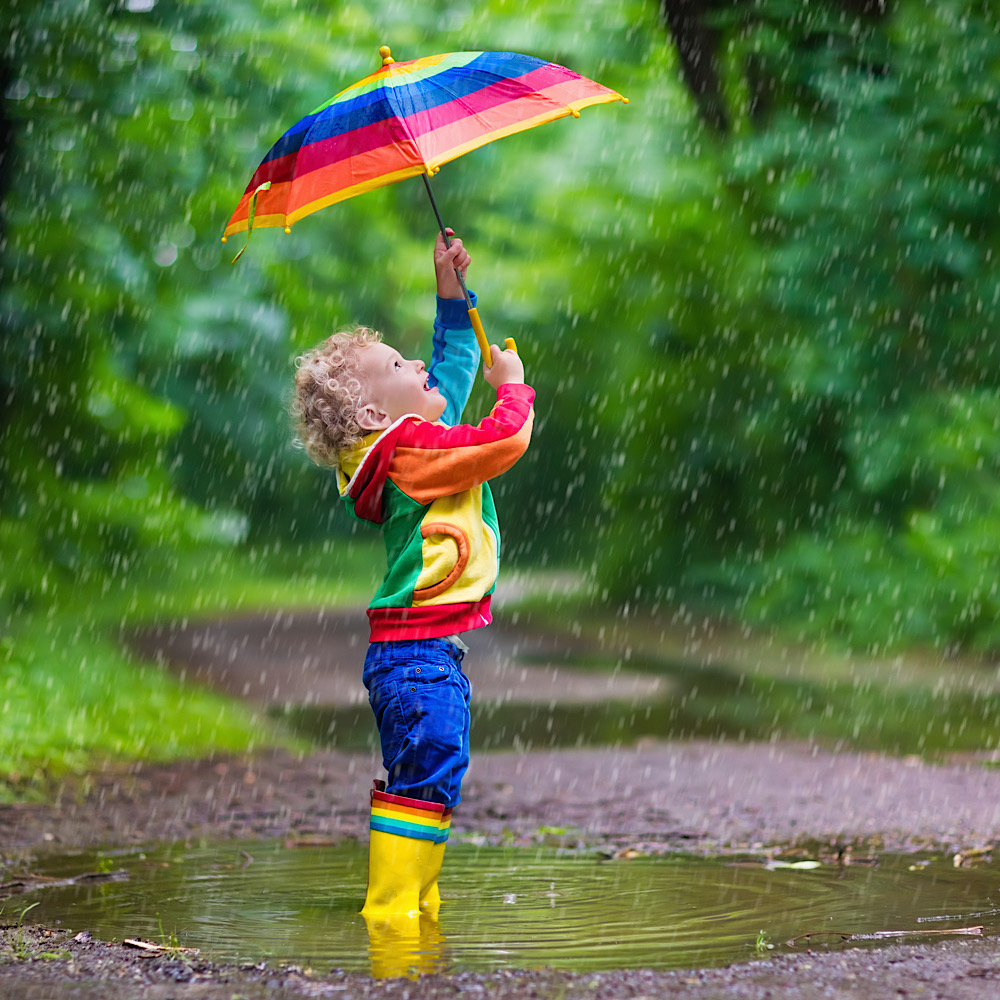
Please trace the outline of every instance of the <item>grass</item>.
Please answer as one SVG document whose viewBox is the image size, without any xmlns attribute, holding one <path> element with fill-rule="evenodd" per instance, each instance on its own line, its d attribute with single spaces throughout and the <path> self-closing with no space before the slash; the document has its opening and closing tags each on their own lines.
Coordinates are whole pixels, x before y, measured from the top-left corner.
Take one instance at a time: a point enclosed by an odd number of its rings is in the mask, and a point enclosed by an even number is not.
<svg viewBox="0 0 1000 1000">
<path fill-rule="evenodd" d="M 40 904 L 36 902 L 25 907 L 19 912 L 16 924 L 11 931 L 10 944 L 13 956 L 16 961 L 27 961 L 31 956 L 25 932 L 24 918 L 27 913 Z"/>
<path fill-rule="evenodd" d="M 161 760 L 250 751 L 263 745 L 302 746 L 287 728 L 242 703 L 180 679 L 167 671 L 139 660 L 120 639 L 124 631 L 151 622 L 286 607 L 364 602 L 372 590 L 372 570 L 379 565 L 369 544 L 345 543 L 302 553 L 278 548 L 203 549 L 188 553 L 168 567 L 149 568 L 144 574 L 123 575 L 97 595 L 76 587 L 56 592 L 46 608 L 11 620 L 0 641 L 0 801 L 10 801 L 42 795 L 54 780 L 110 760 Z"/>
</svg>

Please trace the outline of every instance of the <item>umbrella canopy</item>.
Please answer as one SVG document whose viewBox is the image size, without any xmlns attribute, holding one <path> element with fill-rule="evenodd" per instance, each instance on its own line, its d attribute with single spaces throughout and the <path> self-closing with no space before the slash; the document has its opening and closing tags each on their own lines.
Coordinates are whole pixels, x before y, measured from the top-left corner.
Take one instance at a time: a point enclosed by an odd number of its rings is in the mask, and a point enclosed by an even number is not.
<svg viewBox="0 0 1000 1000">
<path fill-rule="evenodd" d="M 225 237 L 258 226 L 290 226 L 300 219 L 328 205 L 408 177 L 434 174 L 442 164 L 491 141 L 568 115 L 579 117 L 579 109 L 593 104 L 626 99 L 619 94 L 558 64 L 513 52 L 466 52 L 441 54 L 397 63 L 383 46 L 381 69 L 347 88 L 290 128 L 273 146 L 253 176 L 225 230 Z"/>
</svg>

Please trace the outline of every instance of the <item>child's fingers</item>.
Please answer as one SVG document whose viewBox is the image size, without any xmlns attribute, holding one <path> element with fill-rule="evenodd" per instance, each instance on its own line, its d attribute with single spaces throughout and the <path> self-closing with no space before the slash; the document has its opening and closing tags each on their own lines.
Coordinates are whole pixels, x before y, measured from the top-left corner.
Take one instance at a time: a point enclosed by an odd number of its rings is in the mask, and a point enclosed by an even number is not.
<svg viewBox="0 0 1000 1000">
<path fill-rule="evenodd" d="M 469 265 L 471 261 L 471 257 L 460 241 L 457 239 L 452 242 L 452 246 L 445 252 L 445 257 L 450 259 L 450 266 L 459 270 L 464 271 Z"/>
<path fill-rule="evenodd" d="M 439 252 L 438 256 L 446 260 L 453 259 L 465 251 L 461 240 L 457 238 L 451 240 L 449 248 L 445 248 L 439 237 L 439 244 L 438 248 Z"/>
<path fill-rule="evenodd" d="M 434 254 L 435 266 L 441 274 L 446 271 L 458 270 L 463 276 L 471 263 L 471 257 L 462 245 L 460 240 L 455 240 L 449 248 L 445 249 L 440 239 Z"/>
<path fill-rule="evenodd" d="M 497 344 L 490 344 L 491 363 L 490 367 L 495 366 L 501 357 L 502 350 Z"/>
<path fill-rule="evenodd" d="M 462 240 L 456 238 L 454 230 L 447 226 L 444 231 L 448 238 L 448 246 L 445 246 L 445 237 L 439 229 L 436 235 L 436 249 L 442 253 L 447 253 L 455 247 L 456 243 L 460 245 Z"/>
<path fill-rule="evenodd" d="M 512 338 L 507 338 L 503 348 L 495 344 L 490 344 L 491 360 L 494 365 L 499 361 L 509 358 L 516 358 L 509 363 L 516 364 L 520 363 L 520 358 L 514 342 Z"/>
</svg>

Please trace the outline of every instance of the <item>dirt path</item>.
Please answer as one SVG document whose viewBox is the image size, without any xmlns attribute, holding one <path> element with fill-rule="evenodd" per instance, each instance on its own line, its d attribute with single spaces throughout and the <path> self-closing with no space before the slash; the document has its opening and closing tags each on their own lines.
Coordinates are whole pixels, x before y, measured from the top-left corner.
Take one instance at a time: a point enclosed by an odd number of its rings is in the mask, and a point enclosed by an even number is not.
<svg viewBox="0 0 1000 1000">
<path fill-rule="evenodd" d="M 532 843 L 541 826 L 567 828 L 576 841 L 594 846 L 644 845 L 649 850 L 737 851 L 805 840 L 827 843 L 875 842 L 888 851 L 935 845 L 955 851 L 994 843 L 1000 831 L 1000 771 L 973 760 L 938 766 L 871 755 L 829 752 L 791 744 L 723 744 L 704 742 L 651 744 L 618 750 L 593 749 L 481 754 L 474 758 L 453 823 L 453 832 Z M 285 752 L 270 752 L 251 759 L 225 759 L 166 765 L 138 765 L 93 775 L 85 785 L 67 785 L 53 804 L 0 807 L 0 836 L 7 850 L 138 843 L 161 839 L 272 837 L 309 833 L 364 838 L 368 819 L 368 789 L 380 766 L 372 755 L 322 751 L 300 758 Z"/>
<path fill-rule="evenodd" d="M 624 748 L 476 754 L 453 823 L 454 835 L 538 843 L 542 827 L 566 829 L 566 840 L 614 851 L 627 846 L 649 853 L 677 849 L 710 853 L 809 841 L 835 848 L 903 850 L 932 845 L 955 851 L 991 845 L 1000 834 L 1000 772 L 971 757 L 941 765 L 783 743 L 745 744 L 702 741 L 686 743 L 651 742 Z M 82 927 L 67 932 L 14 926 L 0 930 L 0 997 L 74 997 L 113 1000 L 345 997 L 453 998 L 458 992 L 506 997 L 681 998 L 946 997 L 950 1000 L 993 1000 L 1000 995 L 1000 943 L 990 938 L 930 945 L 789 956 L 722 969 L 682 973 L 616 972 L 582 975 L 528 971 L 383 982 L 321 970 L 225 967 L 168 954 L 144 956 L 120 945 L 91 941 Z M 7 859 L 76 847 L 202 838 L 307 835 L 365 838 L 368 814 L 367 789 L 379 766 L 371 754 L 322 751 L 302 757 L 271 751 L 249 759 L 221 759 L 112 769 L 63 787 L 52 803 L 0 807 L 0 834 Z M 257 700 L 354 699 L 358 653 L 349 622 L 319 620 L 312 631 L 290 616 L 285 629 L 271 620 L 178 630 L 158 637 L 165 658 L 184 660 L 197 676 Z M 538 699 L 608 697 L 607 680 L 569 669 L 561 657 L 567 646 L 497 631 L 480 680 L 480 695 L 492 676 L 497 698 L 514 689 Z M 649 689 L 627 687 L 647 678 L 618 675 L 614 696 L 648 697 Z M 296 680 L 288 663 L 297 658 L 313 665 Z M 559 667 L 562 682 L 554 684 L 545 663 Z M 249 648 L 264 652 L 264 662 L 245 654 Z M 533 663 L 517 661 L 527 648 Z"/>
<path fill-rule="evenodd" d="M 367 693 L 360 679 L 368 626 L 364 611 L 336 611 L 285 612 L 155 627 L 132 637 L 132 643 L 145 657 L 185 673 L 186 677 L 261 705 L 289 704 L 339 706 L 367 704 Z M 532 631 L 523 625 L 500 622 L 467 636 L 471 649 L 464 666 L 472 681 L 475 701 L 573 704 L 658 697 L 665 693 L 664 679 L 625 670 L 610 674 L 573 668 L 572 659 L 592 650 L 584 640 Z"/>
<path fill-rule="evenodd" d="M 992 941 L 952 942 L 934 947 L 891 947 L 880 950 L 786 956 L 722 969 L 668 972 L 620 971 L 574 975 L 548 970 L 515 970 L 486 974 L 432 975 L 414 982 L 404 978 L 377 980 L 355 974 L 322 973 L 297 967 L 217 966 L 189 957 L 154 954 L 136 958 L 136 948 L 90 940 L 87 934 L 31 929 L 18 938 L 17 931 L 0 930 L 0 953 L 8 962 L 0 966 L 0 997 L 4 1000 L 303 1000 L 320 997 L 353 1000 L 454 1000 L 459 996 L 514 1000 L 764 1000 L 994 1000 L 1000 992 L 1000 955 Z M 49 954 L 55 958 L 10 960 L 12 942 L 26 954 Z"/>
</svg>

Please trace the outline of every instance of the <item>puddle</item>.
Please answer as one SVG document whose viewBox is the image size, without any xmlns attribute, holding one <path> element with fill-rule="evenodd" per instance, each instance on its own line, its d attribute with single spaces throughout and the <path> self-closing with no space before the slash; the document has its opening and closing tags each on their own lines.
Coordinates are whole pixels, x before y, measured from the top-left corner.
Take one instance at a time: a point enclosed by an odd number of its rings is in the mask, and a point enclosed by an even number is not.
<svg viewBox="0 0 1000 1000">
<path fill-rule="evenodd" d="M 878 864 L 767 869 L 760 859 L 710 859 L 680 855 L 607 861 L 588 853 L 491 848 L 456 842 L 449 847 L 441 882 L 444 899 L 438 924 L 421 920 L 422 967 L 458 972 L 546 966 L 577 972 L 633 968 L 671 969 L 719 966 L 753 958 L 769 941 L 777 951 L 795 950 L 788 940 L 811 933 L 810 949 L 842 946 L 838 935 L 906 931 L 905 941 L 935 940 L 943 930 L 982 924 L 985 935 L 1000 932 L 1000 866 L 989 862 L 970 869 L 955 868 L 950 856 L 882 856 Z M 63 879 L 101 868 L 128 869 L 128 880 L 49 887 L 3 900 L 4 913 L 15 916 L 37 902 L 25 920 L 90 932 L 106 940 L 136 937 L 198 949 L 214 961 L 292 963 L 319 970 L 373 971 L 367 928 L 359 914 L 366 869 L 366 847 L 353 843 L 327 847 L 288 848 L 281 842 L 238 842 L 187 848 L 176 846 L 101 855 L 84 853 L 43 859 L 35 871 Z"/>
</svg>

